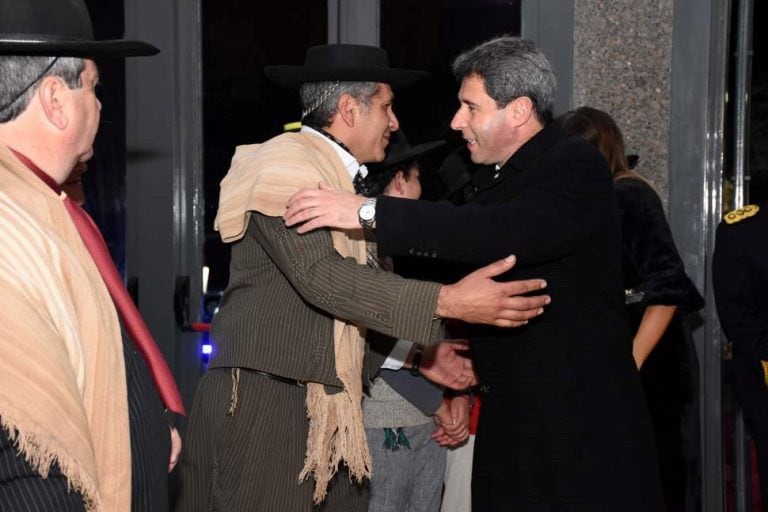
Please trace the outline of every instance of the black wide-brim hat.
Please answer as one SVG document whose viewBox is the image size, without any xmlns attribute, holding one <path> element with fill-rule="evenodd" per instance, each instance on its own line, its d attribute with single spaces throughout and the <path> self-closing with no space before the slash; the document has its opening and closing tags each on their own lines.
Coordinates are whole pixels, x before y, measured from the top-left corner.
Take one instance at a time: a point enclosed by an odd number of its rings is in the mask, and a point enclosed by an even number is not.
<svg viewBox="0 0 768 512">
<path fill-rule="evenodd" d="M 272 81 L 282 86 L 296 87 L 308 82 L 343 81 L 382 82 L 396 88 L 407 86 L 427 77 L 428 73 L 424 71 L 393 68 L 389 67 L 389 59 L 385 50 L 373 46 L 345 44 L 329 44 L 311 47 L 306 51 L 304 65 L 271 65 L 264 68 L 265 75 Z"/>
<path fill-rule="evenodd" d="M 88 11 L 83 0 L 0 0 L 0 55 L 66 57 L 79 57 L 83 58 L 144 56 L 157 54 L 160 50 L 152 45 L 141 41 L 121 40 L 94 40 L 92 25 Z"/>
<path fill-rule="evenodd" d="M 400 129 L 391 134 L 390 141 L 386 153 L 386 157 L 382 162 L 366 164 L 368 169 L 373 172 L 394 167 L 404 162 L 418 159 L 427 155 L 446 144 L 445 141 L 441 140 L 427 142 L 413 146 L 410 145 L 404 132 Z"/>
</svg>

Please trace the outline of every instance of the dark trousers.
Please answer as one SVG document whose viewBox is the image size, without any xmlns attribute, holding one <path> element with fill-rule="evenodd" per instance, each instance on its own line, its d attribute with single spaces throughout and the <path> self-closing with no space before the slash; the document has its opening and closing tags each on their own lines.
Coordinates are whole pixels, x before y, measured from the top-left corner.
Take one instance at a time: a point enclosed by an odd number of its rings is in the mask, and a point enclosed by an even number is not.
<svg viewBox="0 0 768 512">
<path fill-rule="evenodd" d="M 764 381 L 760 364 L 758 360 L 751 361 L 734 352 L 733 364 L 734 376 L 734 389 L 737 401 L 742 408 L 747 426 L 756 448 L 763 510 L 768 512 L 768 388 Z"/>
<path fill-rule="evenodd" d="M 132 510 L 138 512 L 167 512 L 169 508 L 168 483 L 168 467 L 170 451 L 170 432 L 163 405 L 157 392 L 148 369 L 144 361 L 124 334 L 124 351 L 126 367 L 131 445 L 132 479 Z"/>
<path fill-rule="evenodd" d="M 367 489 L 350 482 L 346 471 L 340 470 L 330 484 L 327 500 L 319 507 L 313 507 L 314 480 L 309 479 L 300 483 L 298 477 L 304 463 L 308 425 L 305 406 L 306 388 L 267 379 L 241 369 L 236 387 L 232 369 L 220 368 L 209 371 L 201 380 L 190 416 L 182 463 L 181 486 L 175 510 L 182 512 L 240 512 L 281 511 L 364 512 L 367 508 Z"/>
</svg>

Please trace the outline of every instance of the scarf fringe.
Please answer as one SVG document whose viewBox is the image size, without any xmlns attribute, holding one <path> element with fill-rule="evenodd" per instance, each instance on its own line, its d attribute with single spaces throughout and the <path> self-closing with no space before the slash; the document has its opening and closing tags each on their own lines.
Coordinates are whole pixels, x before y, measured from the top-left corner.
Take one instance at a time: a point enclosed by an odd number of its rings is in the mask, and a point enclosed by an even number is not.
<svg viewBox="0 0 768 512">
<path fill-rule="evenodd" d="M 80 467 L 77 461 L 61 453 L 63 449 L 50 439 L 43 439 L 38 435 L 34 433 L 34 426 L 25 431 L 20 425 L 13 412 L 4 407 L 0 425 L 7 433 L 16 450 L 43 478 L 47 478 L 48 474 L 53 463 L 57 462 L 62 473 L 67 479 L 69 489 L 80 493 L 84 499 L 86 512 L 97 511 L 100 507 L 100 501 L 97 490 L 99 486 Z"/>
<path fill-rule="evenodd" d="M 361 377 L 363 353 L 362 340 L 353 326 L 344 326 L 345 332 L 336 348 L 336 362 L 338 376 L 344 386 L 342 391 L 331 396 L 326 393 L 323 385 L 316 383 L 308 383 L 306 404 L 309 421 L 309 430 L 304 467 L 299 476 L 300 483 L 311 476 L 315 480 L 314 503 L 319 504 L 325 500 L 329 483 L 336 473 L 342 462 L 347 466 L 351 482 L 361 483 L 366 479 L 370 479 L 372 463 L 366 435 L 363 424 L 362 401 L 362 382 Z"/>
</svg>

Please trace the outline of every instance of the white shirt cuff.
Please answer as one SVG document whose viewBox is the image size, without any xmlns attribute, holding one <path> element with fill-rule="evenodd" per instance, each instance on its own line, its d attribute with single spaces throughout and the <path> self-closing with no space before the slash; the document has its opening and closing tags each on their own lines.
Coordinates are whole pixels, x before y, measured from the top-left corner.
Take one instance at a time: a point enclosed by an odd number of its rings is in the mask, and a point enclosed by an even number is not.
<svg viewBox="0 0 768 512">
<path fill-rule="evenodd" d="M 402 369 L 414 343 L 410 341 L 399 339 L 380 368 L 382 369 L 397 370 Z"/>
</svg>

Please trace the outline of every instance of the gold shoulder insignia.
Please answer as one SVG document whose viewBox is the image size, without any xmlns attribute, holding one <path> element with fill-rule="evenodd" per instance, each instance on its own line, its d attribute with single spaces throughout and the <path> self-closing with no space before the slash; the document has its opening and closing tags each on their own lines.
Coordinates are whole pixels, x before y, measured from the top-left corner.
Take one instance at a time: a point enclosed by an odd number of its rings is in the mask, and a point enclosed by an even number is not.
<svg viewBox="0 0 768 512">
<path fill-rule="evenodd" d="M 768 361 L 761 361 L 761 363 L 763 370 L 764 381 L 767 387 L 768 385 Z"/>
<path fill-rule="evenodd" d="M 743 207 L 732 211 L 725 214 L 723 220 L 728 224 L 732 224 L 736 223 L 753 216 L 757 213 L 760 209 L 758 205 L 747 205 Z"/>
</svg>

